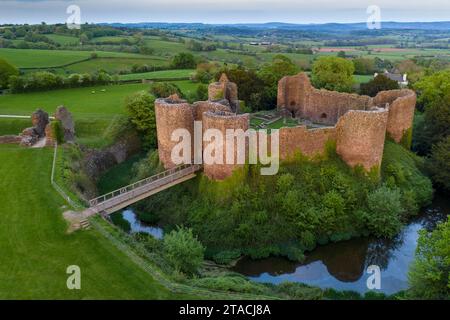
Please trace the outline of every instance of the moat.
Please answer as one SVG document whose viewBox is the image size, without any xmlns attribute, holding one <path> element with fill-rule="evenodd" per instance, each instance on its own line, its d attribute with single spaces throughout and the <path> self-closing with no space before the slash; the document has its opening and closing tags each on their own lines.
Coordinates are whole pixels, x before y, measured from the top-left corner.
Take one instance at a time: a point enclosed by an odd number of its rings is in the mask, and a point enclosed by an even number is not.
<svg viewBox="0 0 450 320">
<path fill-rule="evenodd" d="M 370 275 L 366 271 L 369 265 L 378 265 L 381 270 L 381 289 L 376 291 L 391 294 L 408 288 L 408 273 L 409 267 L 414 257 L 419 231 L 423 229 L 433 230 L 437 223 L 445 220 L 446 216 L 450 214 L 450 200 L 442 195 L 436 195 L 432 204 L 428 207 L 423 209 L 420 214 L 409 222 L 398 236 L 391 240 L 386 240 L 371 238 L 357 238 L 347 241 L 319 246 L 314 250 L 306 254 L 306 259 L 303 263 L 293 262 L 281 257 L 273 257 L 257 260 L 246 258 L 239 260 L 233 270 L 242 274 L 257 282 L 267 282 L 276 284 L 286 281 L 299 282 L 323 288 L 333 288 L 337 290 L 350 290 L 362 293 L 369 291 L 366 285 L 366 281 Z M 158 227 L 147 225 L 139 221 L 135 213 L 130 209 L 123 211 L 122 215 L 130 224 L 132 232 L 144 232 L 150 234 L 159 239 L 163 237 L 163 230 Z"/>
</svg>

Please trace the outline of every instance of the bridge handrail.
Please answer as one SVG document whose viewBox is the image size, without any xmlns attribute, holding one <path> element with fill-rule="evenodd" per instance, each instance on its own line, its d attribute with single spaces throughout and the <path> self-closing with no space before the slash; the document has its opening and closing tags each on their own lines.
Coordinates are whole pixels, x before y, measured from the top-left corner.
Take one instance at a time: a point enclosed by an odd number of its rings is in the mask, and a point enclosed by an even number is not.
<svg viewBox="0 0 450 320">
<path fill-rule="evenodd" d="M 190 169 L 189 172 L 194 172 L 200 169 L 202 165 L 194 164 L 195 165 L 188 164 L 184 164 L 146 178 L 141 180 L 113 191 L 100 196 L 89 201 L 90 206 L 93 207 L 105 202 L 106 201 L 127 193 L 136 189 L 150 184 L 161 179 L 175 175 L 183 170 Z"/>
</svg>

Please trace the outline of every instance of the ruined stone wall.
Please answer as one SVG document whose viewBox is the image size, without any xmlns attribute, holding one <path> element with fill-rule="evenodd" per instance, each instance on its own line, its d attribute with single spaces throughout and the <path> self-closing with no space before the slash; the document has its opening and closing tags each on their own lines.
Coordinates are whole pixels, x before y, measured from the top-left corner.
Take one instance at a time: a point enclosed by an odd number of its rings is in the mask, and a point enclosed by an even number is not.
<svg viewBox="0 0 450 320">
<path fill-rule="evenodd" d="M 3 135 L 5 136 L 0 136 L 0 144 L 20 144 L 22 137 L 18 135 Z"/>
<path fill-rule="evenodd" d="M 343 93 L 321 89 L 317 89 L 312 86 L 308 77 L 305 73 L 301 73 L 295 76 L 288 76 L 281 79 L 279 83 L 277 104 L 278 108 L 287 108 L 293 115 L 310 120 L 316 123 L 335 125 L 340 117 L 350 110 L 366 110 L 372 106 L 372 101 L 371 97 L 354 94 Z"/>
<path fill-rule="evenodd" d="M 208 101 L 215 101 L 226 100 L 230 106 L 233 112 L 238 112 L 239 106 L 238 92 L 238 88 L 236 84 L 232 82 L 230 82 L 226 74 L 222 74 L 218 82 L 212 83 L 208 87 Z"/>
<path fill-rule="evenodd" d="M 279 132 L 279 136 L 280 160 L 285 160 L 295 155 L 295 153 L 300 151 L 303 154 L 307 156 L 312 156 L 324 153 L 326 144 L 329 140 L 335 140 L 335 128 L 333 127 L 329 128 L 307 129 L 306 126 L 298 126 L 300 127 L 285 128 L 281 128 Z"/>
<path fill-rule="evenodd" d="M 195 121 L 202 121 L 203 117 L 203 114 L 208 111 L 220 111 L 231 112 L 231 108 L 227 106 L 216 102 L 208 101 L 198 101 L 193 104 L 193 108 L 194 116 Z"/>
<path fill-rule="evenodd" d="M 226 140 L 226 129 L 241 129 L 245 132 L 249 126 L 249 114 L 238 114 L 220 111 L 213 112 L 209 111 L 203 114 L 203 127 L 204 131 L 211 129 L 216 129 L 220 131 L 224 137 L 223 146 L 219 141 L 203 142 L 203 150 L 209 146 L 210 148 L 214 147 L 218 150 L 223 150 L 222 161 L 223 164 L 208 164 L 204 163 L 204 173 L 211 179 L 222 180 L 232 175 L 233 171 L 237 168 L 243 166 L 239 164 L 226 164 L 226 155 L 227 151 L 225 146 Z M 237 149 L 238 144 L 236 138 L 234 141 L 234 158 L 237 159 Z M 248 141 L 246 138 L 246 151 L 248 147 Z"/>
<path fill-rule="evenodd" d="M 406 132 L 412 128 L 416 101 L 416 95 L 414 91 L 407 89 L 400 90 L 380 91 L 374 99 L 374 104 L 381 106 L 388 104 L 389 112 L 387 127 L 387 131 L 390 137 L 394 139 L 398 143 L 401 141 Z"/>
<path fill-rule="evenodd" d="M 357 165 L 361 165 L 368 171 L 374 167 L 380 167 L 383 154 L 386 130 L 388 119 L 388 110 L 384 109 L 376 109 L 378 110 L 366 111 L 352 110 L 348 112 L 340 118 L 336 127 L 336 151 L 347 164 L 352 167 Z"/>
<path fill-rule="evenodd" d="M 189 131 L 192 139 L 191 144 L 193 147 L 194 121 L 193 109 L 190 104 L 183 100 L 181 100 L 177 97 L 170 97 L 165 99 L 157 99 L 155 102 L 155 109 L 157 130 L 158 146 L 159 157 L 165 168 L 168 169 L 172 168 L 176 166 L 171 159 L 171 153 L 173 148 L 178 142 L 171 141 L 172 133 L 177 129 L 183 128 Z"/>
</svg>

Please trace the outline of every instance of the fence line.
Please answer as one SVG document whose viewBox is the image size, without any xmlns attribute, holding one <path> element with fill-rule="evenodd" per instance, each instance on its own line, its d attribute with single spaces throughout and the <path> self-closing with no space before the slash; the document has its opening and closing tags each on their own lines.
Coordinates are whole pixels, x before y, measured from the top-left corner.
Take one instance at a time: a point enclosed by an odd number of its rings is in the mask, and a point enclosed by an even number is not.
<svg viewBox="0 0 450 320">
<path fill-rule="evenodd" d="M 58 145 L 55 141 L 54 148 L 54 152 L 52 165 L 51 176 L 51 183 L 54 188 L 69 205 L 74 209 L 83 209 L 83 207 L 71 199 L 60 186 L 56 183 L 54 179 L 55 173 L 56 162 Z"/>
</svg>

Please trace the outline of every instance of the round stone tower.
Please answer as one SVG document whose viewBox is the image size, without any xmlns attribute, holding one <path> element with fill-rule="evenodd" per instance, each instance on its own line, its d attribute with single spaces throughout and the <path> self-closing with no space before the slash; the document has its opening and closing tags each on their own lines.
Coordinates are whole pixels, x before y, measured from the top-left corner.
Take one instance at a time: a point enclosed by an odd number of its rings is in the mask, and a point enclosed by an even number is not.
<svg viewBox="0 0 450 320">
<path fill-rule="evenodd" d="M 190 104 L 179 98 L 176 94 L 166 98 L 160 98 L 155 101 L 155 108 L 158 144 L 159 159 L 167 170 L 176 166 L 172 160 L 171 155 L 173 147 L 179 143 L 179 141 L 172 141 L 171 138 L 174 131 L 178 129 L 185 129 L 191 134 L 191 146 L 193 146 L 194 126 L 194 121 L 193 110 Z M 191 151 L 191 159 L 192 157 L 192 149 Z"/>
<path fill-rule="evenodd" d="M 336 128 L 336 151 L 347 164 L 352 167 L 359 165 L 363 166 L 366 171 L 370 171 L 373 167 L 380 168 L 382 160 L 385 140 L 386 129 L 388 118 L 388 110 L 379 108 L 369 111 L 351 110 L 341 117 L 338 122 Z"/>
<path fill-rule="evenodd" d="M 244 132 L 248 130 L 249 126 L 249 114 L 236 114 L 224 111 L 208 111 L 203 114 L 203 121 L 204 139 L 207 140 L 208 129 L 216 129 L 214 131 L 221 134 L 221 140 L 216 137 L 212 137 L 209 141 L 203 141 L 203 147 L 204 155 L 203 159 L 204 173 L 211 179 L 218 180 L 222 180 L 232 175 L 233 171 L 237 168 L 242 167 L 244 163 L 238 163 L 238 151 L 239 145 L 244 146 L 243 154 L 246 161 L 248 150 L 248 139 L 241 136 L 243 144 L 240 144 L 239 139 L 234 136 L 235 130 L 232 137 L 231 134 L 227 137 L 227 129 L 240 129 Z M 211 155 L 218 160 L 213 163 L 208 163 L 207 155 Z M 233 156 L 233 163 L 227 163 L 227 151 Z M 233 150 L 226 150 L 228 146 L 232 146 Z M 227 139 L 230 138 L 231 144 L 226 143 Z"/>
</svg>

